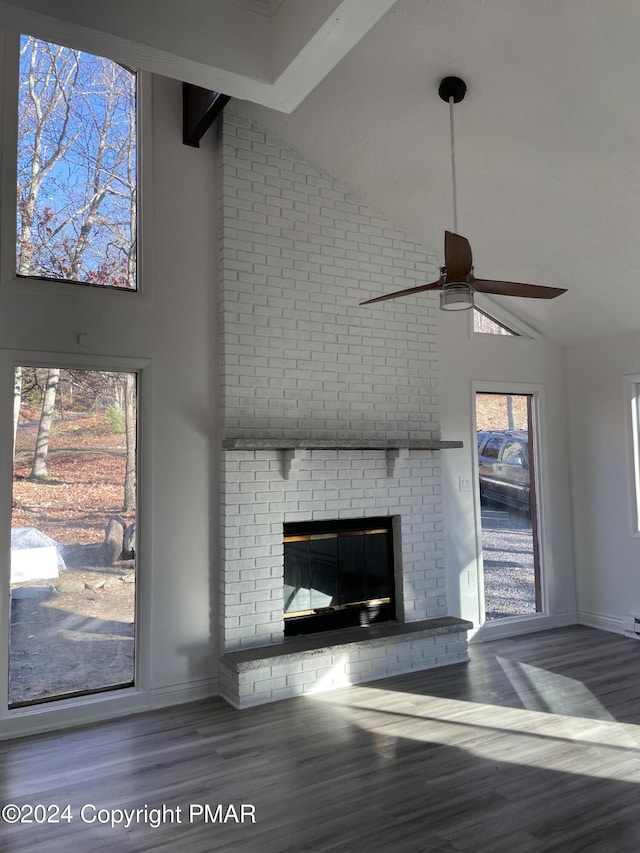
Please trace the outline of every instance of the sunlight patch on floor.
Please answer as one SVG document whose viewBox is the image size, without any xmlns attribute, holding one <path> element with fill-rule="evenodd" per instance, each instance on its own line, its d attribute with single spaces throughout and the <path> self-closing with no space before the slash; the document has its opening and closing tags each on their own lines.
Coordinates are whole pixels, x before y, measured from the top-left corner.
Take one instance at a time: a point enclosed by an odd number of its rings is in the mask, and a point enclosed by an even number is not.
<svg viewBox="0 0 640 853">
<path fill-rule="evenodd" d="M 517 764 L 579 775 L 637 783 L 640 779 L 640 733 L 637 726 L 601 718 L 595 719 L 545 711 L 523 709 L 359 686 L 345 690 L 314 696 L 313 701 L 331 705 L 340 716 L 375 737 L 384 736 L 387 747 L 389 737 L 448 746 L 464 750 L 484 760 L 514 763 L 514 756 L 518 754 Z M 598 752 L 598 770 L 594 772 L 594 749 Z M 368 712 L 363 722 L 362 711 Z"/>
<path fill-rule="evenodd" d="M 614 721 L 614 717 L 583 683 L 575 679 L 519 661 L 513 661 L 496 655 L 497 661 L 503 670 L 524 706 L 529 709 L 597 719 Z"/>
</svg>

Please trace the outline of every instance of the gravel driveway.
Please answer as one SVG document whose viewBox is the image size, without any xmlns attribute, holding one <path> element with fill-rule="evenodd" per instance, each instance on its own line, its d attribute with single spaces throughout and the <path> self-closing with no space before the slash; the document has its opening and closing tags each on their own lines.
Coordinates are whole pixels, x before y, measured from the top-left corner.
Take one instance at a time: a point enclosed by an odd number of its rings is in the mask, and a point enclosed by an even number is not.
<svg viewBox="0 0 640 853">
<path fill-rule="evenodd" d="M 531 522 L 525 513 L 500 507 L 486 506 L 482 508 L 482 534 L 486 619 L 491 620 L 503 617 L 536 613 L 533 550 L 533 540 Z"/>
</svg>

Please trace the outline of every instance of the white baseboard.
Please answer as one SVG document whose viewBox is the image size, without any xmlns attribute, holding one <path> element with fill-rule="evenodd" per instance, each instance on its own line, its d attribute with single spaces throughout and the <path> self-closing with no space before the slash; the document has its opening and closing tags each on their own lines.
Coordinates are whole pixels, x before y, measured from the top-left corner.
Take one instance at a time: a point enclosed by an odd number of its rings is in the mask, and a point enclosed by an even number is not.
<svg viewBox="0 0 640 853">
<path fill-rule="evenodd" d="M 584 610 L 578 610 L 578 623 L 587 626 L 610 632 L 621 634 L 625 634 L 624 625 L 624 617 Z"/>
<path fill-rule="evenodd" d="M 82 725 L 100 722 L 144 712 L 215 697 L 219 695 L 219 683 L 217 677 L 175 685 L 171 685 L 146 691 L 130 688 L 9 710 L 0 717 L 1 740 L 32 735 Z"/>
<path fill-rule="evenodd" d="M 481 642 L 512 637 L 535 632 L 570 626 L 578 624 L 578 615 L 576 611 L 570 610 L 551 615 L 545 614 L 534 614 L 524 617 L 509 617 L 502 619 L 498 619 L 487 622 L 468 634 L 469 642 Z"/>
<path fill-rule="evenodd" d="M 171 685 L 165 687 L 152 689 L 149 694 L 151 698 L 151 707 L 160 708 L 197 701 L 214 697 L 219 695 L 219 681 L 218 677 L 205 678 L 183 684 Z"/>
</svg>

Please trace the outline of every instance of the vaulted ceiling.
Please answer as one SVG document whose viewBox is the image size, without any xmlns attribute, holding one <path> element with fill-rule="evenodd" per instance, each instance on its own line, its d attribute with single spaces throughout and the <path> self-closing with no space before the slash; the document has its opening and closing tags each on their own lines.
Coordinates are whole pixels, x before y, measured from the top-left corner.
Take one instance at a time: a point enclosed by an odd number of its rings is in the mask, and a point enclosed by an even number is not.
<svg viewBox="0 0 640 853">
<path fill-rule="evenodd" d="M 568 293 L 553 302 L 504 299 L 503 304 L 549 337 L 571 344 L 640 329 L 640 32 L 640 4 L 635 0 L 413 0 L 183 0 L 179 3 L 144 0 L 95 4 L 77 0 L 26 0 L 0 3 L 0 23 L 90 49 L 117 54 L 115 58 L 225 92 L 243 101 L 238 108 L 362 196 L 368 203 L 440 253 L 444 230 L 452 227 L 448 107 L 437 97 L 438 80 L 451 73 L 465 78 L 469 93 L 455 111 L 459 229 L 472 243 L 477 275 L 568 287 Z"/>
</svg>

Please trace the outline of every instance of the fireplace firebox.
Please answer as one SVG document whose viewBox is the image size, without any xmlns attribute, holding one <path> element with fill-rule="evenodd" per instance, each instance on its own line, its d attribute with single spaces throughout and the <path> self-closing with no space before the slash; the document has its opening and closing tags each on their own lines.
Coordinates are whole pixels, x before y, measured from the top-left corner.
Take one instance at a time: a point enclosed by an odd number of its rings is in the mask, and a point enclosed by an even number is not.
<svg viewBox="0 0 640 853">
<path fill-rule="evenodd" d="M 395 600 L 393 520 L 390 516 L 357 519 L 284 523 L 284 609 L 285 637 L 395 620 Z"/>
</svg>

